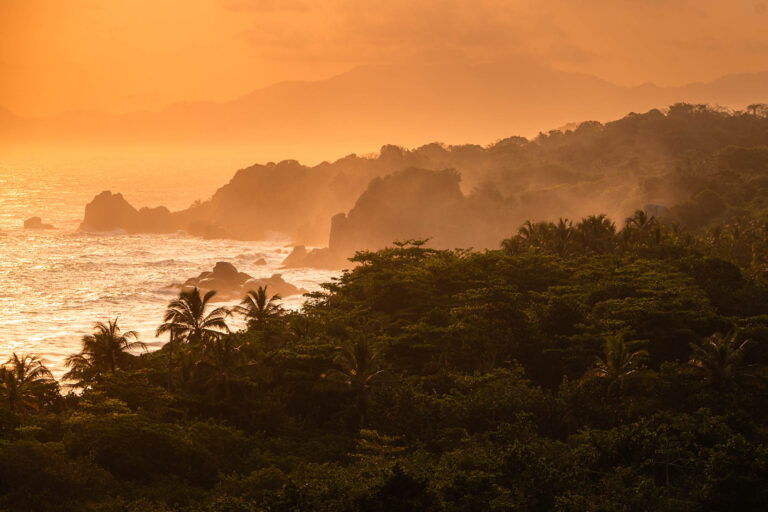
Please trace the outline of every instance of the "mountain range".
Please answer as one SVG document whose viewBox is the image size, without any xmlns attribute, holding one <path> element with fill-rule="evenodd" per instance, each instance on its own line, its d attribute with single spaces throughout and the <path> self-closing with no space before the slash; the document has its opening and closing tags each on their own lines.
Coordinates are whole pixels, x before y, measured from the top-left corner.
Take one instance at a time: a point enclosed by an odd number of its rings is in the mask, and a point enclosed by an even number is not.
<svg viewBox="0 0 768 512">
<path fill-rule="evenodd" d="M 768 71 L 728 75 L 710 82 L 667 88 L 651 84 L 629 87 L 616 85 L 591 75 L 554 70 L 527 60 L 511 60 L 500 63 L 484 64 L 457 62 L 423 65 L 365 65 L 326 80 L 283 82 L 254 91 L 230 102 L 178 102 L 159 111 L 112 114 L 95 111 L 75 111 L 47 118 L 22 118 L 0 108 L 0 145 L 19 143 L 64 143 L 191 144 L 333 148 L 358 150 L 378 148 L 384 140 L 408 146 L 415 146 L 437 140 L 459 143 L 469 141 L 489 142 L 514 134 L 529 136 L 570 122 L 591 119 L 603 121 L 677 102 L 706 103 L 742 109 L 750 103 L 768 102 Z"/>
</svg>

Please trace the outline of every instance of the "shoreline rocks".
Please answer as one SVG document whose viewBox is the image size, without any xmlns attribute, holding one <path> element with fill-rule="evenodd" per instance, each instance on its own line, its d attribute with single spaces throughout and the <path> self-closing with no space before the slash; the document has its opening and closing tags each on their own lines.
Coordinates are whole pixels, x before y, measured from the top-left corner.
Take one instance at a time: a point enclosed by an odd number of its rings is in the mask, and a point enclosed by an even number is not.
<svg viewBox="0 0 768 512">
<path fill-rule="evenodd" d="M 342 268 L 348 263 L 347 259 L 329 248 L 318 248 L 308 251 L 304 245 L 299 245 L 294 247 L 288 256 L 283 261 L 281 265 L 284 268 L 300 268 L 302 267 L 320 269 L 337 270 Z"/>
<path fill-rule="evenodd" d="M 197 287 L 204 293 L 214 289 L 217 293 L 212 300 L 217 301 L 239 300 L 245 297 L 248 291 L 256 289 L 261 286 L 266 286 L 268 295 L 278 294 L 283 298 L 308 292 L 304 288 L 299 288 L 283 279 L 281 274 L 277 273 L 269 277 L 255 278 L 246 273 L 238 271 L 234 265 L 228 262 L 217 262 L 212 271 L 204 271 L 197 276 L 189 279 L 180 286 L 183 292 Z"/>
</svg>

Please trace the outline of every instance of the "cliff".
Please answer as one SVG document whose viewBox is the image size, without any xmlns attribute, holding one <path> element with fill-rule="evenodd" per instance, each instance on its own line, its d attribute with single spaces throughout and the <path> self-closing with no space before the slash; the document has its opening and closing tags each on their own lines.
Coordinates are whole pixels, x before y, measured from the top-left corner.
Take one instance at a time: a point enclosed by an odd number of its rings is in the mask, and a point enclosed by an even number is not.
<svg viewBox="0 0 768 512">
<path fill-rule="evenodd" d="M 109 191 L 104 191 L 96 196 L 91 202 L 86 205 L 84 218 L 80 226 L 81 231 L 101 231 L 124 230 L 129 233 L 137 233 L 141 232 L 156 233 L 173 232 L 176 228 L 176 224 L 170 211 L 166 207 L 144 208 L 138 210 L 128 203 L 120 193 L 113 194 Z"/>
<path fill-rule="evenodd" d="M 350 255 L 360 249 L 378 249 L 399 240 L 416 239 L 430 239 L 429 245 L 438 248 L 473 247 L 494 247 L 508 228 L 507 222 L 509 205 L 501 196 L 492 204 L 485 202 L 478 204 L 477 195 L 465 196 L 460 189 L 460 175 L 454 170 L 435 171 L 426 169 L 412 168 L 373 180 L 347 215 L 340 214 L 333 217 L 329 243 L 330 250 L 338 254 Z"/>
<path fill-rule="evenodd" d="M 399 239 L 430 238 L 432 246 L 493 248 L 516 226 L 526 220 L 552 220 L 553 212 L 573 220 L 599 211 L 619 220 L 646 204 L 665 204 L 686 223 L 694 215 L 673 209 L 710 186 L 707 181 L 709 173 L 744 168 L 761 169 L 763 147 L 768 145 L 768 116 L 761 113 L 729 112 L 700 105 L 675 104 L 664 111 L 652 110 L 644 114 L 631 114 L 605 125 L 591 120 L 563 130 L 554 130 L 530 140 L 514 136 L 483 147 L 471 144 L 451 146 L 434 143 L 410 150 L 388 144 L 374 157 L 351 156 L 309 167 L 292 160 L 249 167 L 241 170 L 209 199 L 177 213 L 161 208 L 135 210 L 120 194 L 102 193 L 87 206 L 83 229 L 159 232 L 182 230 L 199 236 L 260 240 L 269 231 L 279 231 L 293 238 L 297 244 L 329 246 L 327 251 L 299 251 L 285 265 L 334 265 L 358 249 L 376 249 Z"/>
</svg>

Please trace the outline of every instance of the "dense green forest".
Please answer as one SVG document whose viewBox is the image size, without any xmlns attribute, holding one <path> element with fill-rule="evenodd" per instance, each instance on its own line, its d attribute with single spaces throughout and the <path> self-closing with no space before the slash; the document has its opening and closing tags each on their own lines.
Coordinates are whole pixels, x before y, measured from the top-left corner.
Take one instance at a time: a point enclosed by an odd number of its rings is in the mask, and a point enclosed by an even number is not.
<svg viewBox="0 0 768 512">
<path fill-rule="evenodd" d="M 302 311 L 285 311 L 264 289 L 254 290 L 235 311 L 215 307 L 196 291 L 183 293 L 170 305 L 158 331 L 174 340 L 155 352 L 142 354 L 140 341 L 114 321 L 100 323 L 69 361 L 68 383 L 77 385 L 79 394 L 60 386 L 34 357 L 17 356 L 2 369 L 0 424 L 0 507 L 8 510 L 191 511 L 443 511 L 522 510 L 528 511 L 763 510 L 768 502 L 768 338 L 768 227 L 758 217 L 696 233 L 639 211 L 618 227 L 604 215 L 590 216 L 576 222 L 526 223 L 495 251 L 435 250 L 414 239 L 376 252 L 357 252 L 353 268 L 309 297 Z M 245 316 L 247 329 L 227 332 L 231 315 Z"/>
<path fill-rule="evenodd" d="M 217 307 L 197 290 L 180 294 L 157 324 L 169 343 L 149 353 L 128 325 L 104 318 L 82 342 L 82 350 L 68 359 L 69 371 L 59 383 L 34 355 L 15 354 L 0 371 L 0 509 L 12 511 L 478 511 L 676 511 L 767 510 L 768 501 L 768 109 L 759 105 L 740 113 L 693 105 L 677 105 L 607 123 L 585 123 L 572 130 L 554 131 L 531 141 L 514 137 L 487 147 L 430 145 L 411 151 L 386 146 L 375 160 L 352 157 L 317 167 L 336 188 L 361 165 L 352 190 L 386 171 L 399 173 L 373 180 L 331 238 L 354 241 L 356 232 L 373 232 L 370 244 L 401 239 L 400 227 L 418 225 L 429 236 L 440 236 L 448 197 L 456 222 L 465 222 L 465 232 L 496 236 L 493 250 L 441 249 L 417 238 L 354 254 L 349 270 L 308 297 L 301 311 L 286 311 L 268 289 L 255 289 L 233 310 Z M 233 194 L 241 180 L 262 182 L 282 167 L 293 166 L 299 182 L 311 172 L 293 162 L 242 171 L 219 195 Z M 420 191 L 397 203 L 415 179 Z M 465 196 L 459 189 L 459 173 L 473 191 Z M 230 331 L 235 317 L 245 318 L 245 329 Z"/>
</svg>

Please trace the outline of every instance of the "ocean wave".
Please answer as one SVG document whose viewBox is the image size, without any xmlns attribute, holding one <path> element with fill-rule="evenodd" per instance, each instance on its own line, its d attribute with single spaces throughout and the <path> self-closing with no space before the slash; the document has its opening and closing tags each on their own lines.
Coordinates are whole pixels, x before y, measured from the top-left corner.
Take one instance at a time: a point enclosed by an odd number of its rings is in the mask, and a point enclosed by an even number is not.
<svg viewBox="0 0 768 512">
<path fill-rule="evenodd" d="M 183 262 L 172 259 L 166 259 L 162 260 L 142 263 L 142 265 L 152 267 L 157 267 L 176 266 L 180 265 L 189 264 L 187 262 Z"/>
</svg>

